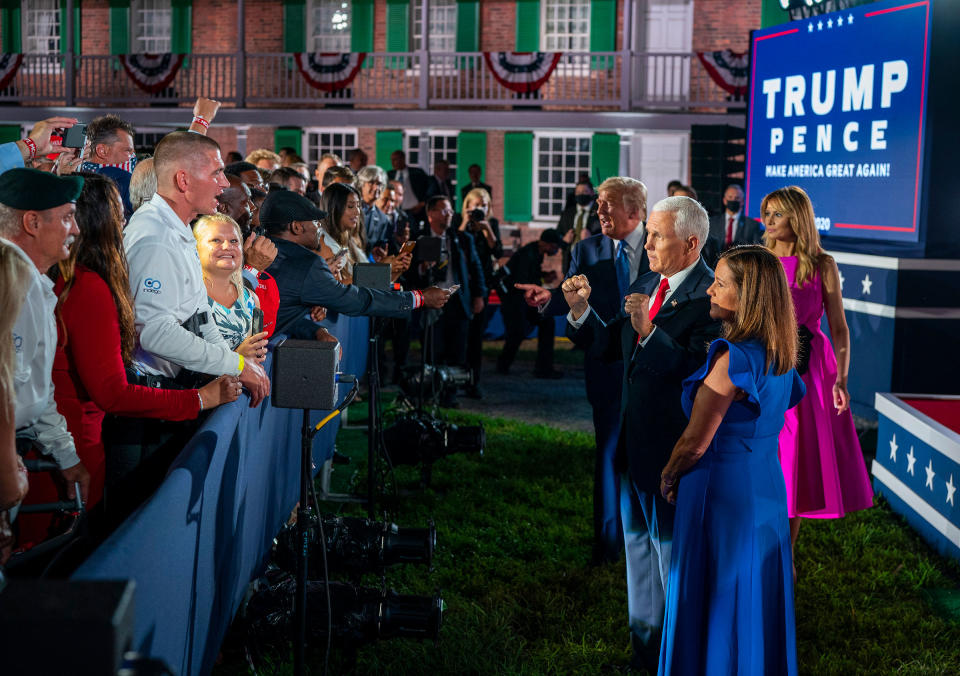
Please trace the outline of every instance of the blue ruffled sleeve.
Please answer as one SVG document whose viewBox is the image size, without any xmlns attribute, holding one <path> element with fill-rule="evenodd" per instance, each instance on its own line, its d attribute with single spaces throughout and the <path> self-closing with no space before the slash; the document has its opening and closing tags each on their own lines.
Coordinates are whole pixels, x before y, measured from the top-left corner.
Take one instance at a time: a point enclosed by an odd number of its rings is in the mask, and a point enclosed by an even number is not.
<svg viewBox="0 0 960 676">
<path fill-rule="evenodd" d="M 797 405 L 806 394 L 806 387 L 801 377 L 795 369 L 789 371 L 792 376 L 792 388 L 788 408 L 792 408 Z"/>
<path fill-rule="evenodd" d="M 760 416 L 761 410 L 759 395 L 757 387 L 757 380 L 765 360 L 765 351 L 757 359 L 755 345 L 735 343 L 719 337 L 711 344 L 705 364 L 683 382 L 682 405 L 685 413 L 689 418 L 698 388 L 707 375 L 710 364 L 719 348 L 725 347 L 730 354 L 728 375 L 735 386 L 746 394 L 745 398 L 733 402 L 725 416 L 726 422 L 739 422 L 753 420 Z"/>
</svg>

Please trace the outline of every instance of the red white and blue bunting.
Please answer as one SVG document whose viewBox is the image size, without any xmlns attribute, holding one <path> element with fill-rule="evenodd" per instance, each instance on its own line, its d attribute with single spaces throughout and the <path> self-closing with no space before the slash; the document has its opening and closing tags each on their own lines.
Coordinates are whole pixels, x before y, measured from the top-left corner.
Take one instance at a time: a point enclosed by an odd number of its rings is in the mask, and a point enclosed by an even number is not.
<svg viewBox="0 0 960 676">
<path fill-rule="evenodd" d="M 0 56 L 0 90 L 6 89 L 16 75 L 23 60 L 23 55 L 18 53 L 2 53 Z"/>
<path fill-rule="evenodd" d="M 183 54 L 142 54 L 120 55 L 118 57 L 128 75 L 138 88 L 149 94 L 156 94 L 167 88 L 173 80 L 183 63 L 185 58 Z"/>
<path fill-rule="evenodd" d="M 484 52 L 483 55 L 487 65 L 497 82 L 515 92 L 526 93 L 537 91 L 546 83 L 562 57 L 562 52 Z"/>
<path fill-rule="evenodd" d="M 715 83 L 734 97 L 739 99 L 745 97 L 747 89 L 749 66 L 749 53 L 737 53 L 730 50 L 709 52 L 697 52 L 698 57 L 712 79 Z"/>
<path fill-rule="evenodd" d="M 351 84 L 359 72 L 365 59 L 366 53 L 332 53 L 316 52 L 314 53 L 296 53 L 294 57 L 300 72 L 309 85 L 317 89 L 329 92 L 343 90 Z"/>
</svg>

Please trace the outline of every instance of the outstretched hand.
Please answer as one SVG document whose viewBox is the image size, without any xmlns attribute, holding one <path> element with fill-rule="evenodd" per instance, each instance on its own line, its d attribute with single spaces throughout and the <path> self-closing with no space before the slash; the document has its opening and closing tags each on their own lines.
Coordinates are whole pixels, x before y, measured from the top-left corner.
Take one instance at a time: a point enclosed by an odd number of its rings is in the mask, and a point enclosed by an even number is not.
<svg viewBox="0 0 960 676">
<path fill-rule="evenodd" d="M 551 299 L 552 293 L 547 289 L 535 284 L 515 283 L 514 287 L 524 293 L 525 302 L 532 307 L 537 307 L 548 303 Z"/>
</svg>

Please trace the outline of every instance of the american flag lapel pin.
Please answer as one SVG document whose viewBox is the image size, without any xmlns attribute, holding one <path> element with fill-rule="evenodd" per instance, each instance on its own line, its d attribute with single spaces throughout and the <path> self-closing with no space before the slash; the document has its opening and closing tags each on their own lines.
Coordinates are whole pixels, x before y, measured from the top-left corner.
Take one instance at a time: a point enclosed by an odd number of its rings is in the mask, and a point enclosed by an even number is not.
<svg viewBox="0 0 960 676">
<path fill-rule="evenodd" d="M 671 306 L 674 307 L 676 307 L 678 303 L 677 302 L 676 300 L 672 300 L 671 302 Z"/>
</svg>

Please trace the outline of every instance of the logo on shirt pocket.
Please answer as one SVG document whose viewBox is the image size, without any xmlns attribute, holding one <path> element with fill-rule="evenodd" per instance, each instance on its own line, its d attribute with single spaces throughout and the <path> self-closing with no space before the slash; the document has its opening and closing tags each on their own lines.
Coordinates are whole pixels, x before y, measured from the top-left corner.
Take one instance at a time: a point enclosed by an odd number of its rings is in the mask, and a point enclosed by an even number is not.
<svg viewBox="0 0 960 676">
<path fill-rule="evenodd" d="M 13 342 L 15 349 L 15 353 L 22 353 L 22 346 L 23 340 L 22 336 L 17 334 L 13 334 Z"/>
<path fill-rule="evenodd" d="M 162 285 L 159 280 L 150 278 L 146 278 L 144 281 L 144 291 L 148 293 L 161 294 L 160 289 Z"/>
</svg>

